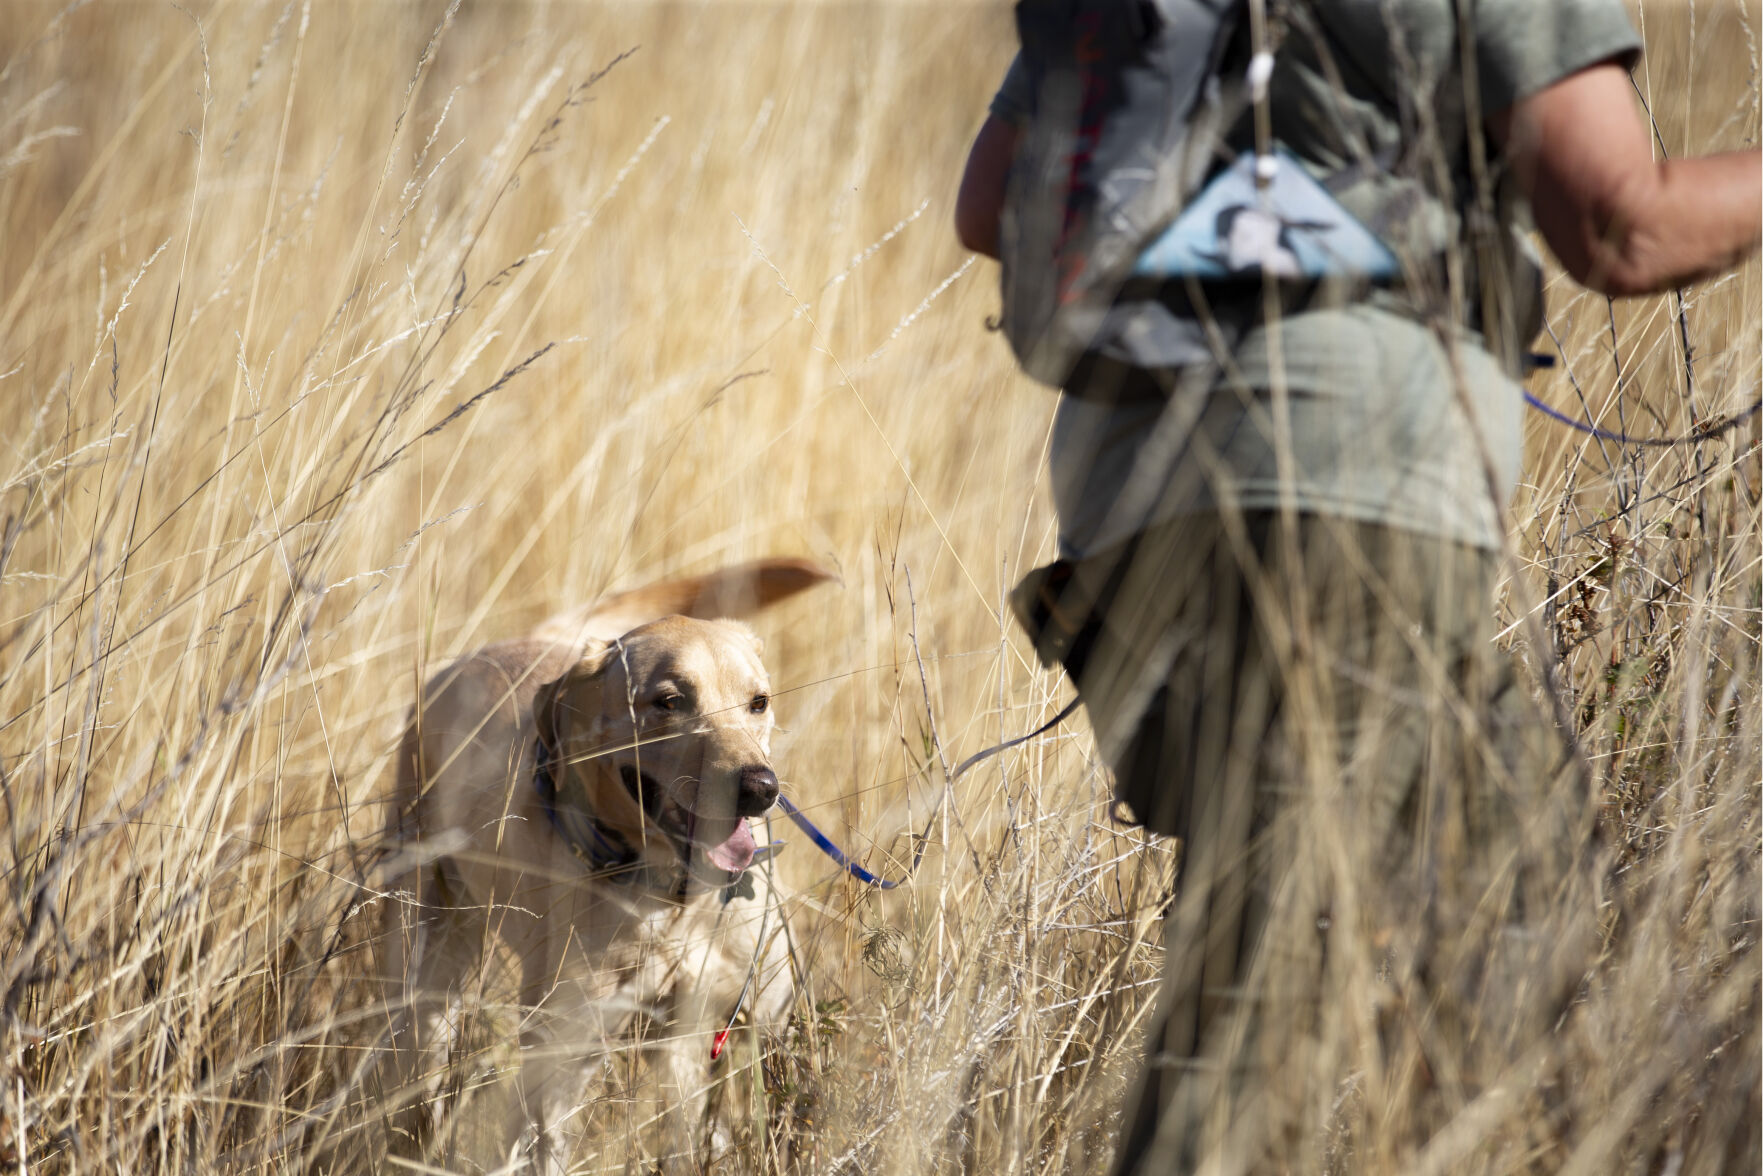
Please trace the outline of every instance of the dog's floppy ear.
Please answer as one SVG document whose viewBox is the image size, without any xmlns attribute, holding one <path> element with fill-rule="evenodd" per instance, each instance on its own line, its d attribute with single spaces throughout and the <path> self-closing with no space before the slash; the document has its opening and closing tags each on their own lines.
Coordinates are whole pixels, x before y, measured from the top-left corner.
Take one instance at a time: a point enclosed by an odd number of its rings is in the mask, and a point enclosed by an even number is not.
<svg viewBox="0 0 1763 1176">
<path fill-rule="evenodd" d="M 539 739 L 549 747 L 558 747 L 558 737 L 567 732 L 572 715 L 577 716 L 589 708 L 583 706 L 580 691 L 591 683 L 596 690 L 614 656 L 615 645 L 591 647 L 578 662 L 558 678 L 542 685 L 535 695 L 533 707 L 534 719 Z"/>
<path fill-rule="evenodd" d="M 691 587 L 694 592 L 675 610 L 684 615 L 705 619 L 746 617 L 777 602 L 827 581 L 840 581 L 837 574 L 810 560 L 774 557 L 732 567 L 694 580 L 676 582 L 679 588 Z"/>
</svg>

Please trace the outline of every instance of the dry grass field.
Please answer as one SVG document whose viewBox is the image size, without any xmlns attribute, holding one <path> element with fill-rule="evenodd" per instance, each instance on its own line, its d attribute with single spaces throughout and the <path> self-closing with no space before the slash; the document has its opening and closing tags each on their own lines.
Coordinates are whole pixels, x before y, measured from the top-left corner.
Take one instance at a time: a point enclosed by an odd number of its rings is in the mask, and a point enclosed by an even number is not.
<svg viewBox="0 0 1763 1176">
<path fill-rule="evenodd" d="M 1015 577 L 1054 551 L 1043 464 L 1054 398 L 1020 378 L 984 319 L 996 309 L 994 270 L 961 254 L 949 226 L 958 165 L 1011 48 L 1004 4 L 111 2 L 5 1 L 0 24 L 0 1173 L 489 1171 L 471 1138 L 515 1059 L 506 1007 L 472 1011 L 443 1111 L 461 1143 L 435 1167 L 385 1159 L 382 1123 L 360 1086 L 387 1015 L 371 952 L 386 893 L 378 831 L 396 736 L 418 681 L 450 657 L 608 589 L 770 553 L 810 555 L 844 577 L 762 619 L 782 722 L 777 759 L 788 795 L 873 868 L 897 871 L 960 758 L 1046 721 L 1070 694 L 1035 662 L 1002 605 Z M 1410 1146 L 1399 1109 L 1321 1091 L 1319 1165 L 1343 1172 L 1756 1172 L 1759 1161 L 1760 497 L 1757 420 L 1672 448 L 1600 443 L 1533 415 L 1500 608 L 1523 655 L 1540 633 L 1562 653 L 1608 843 L 1600 952 L 1573 1009 L 1523 1072 L 1460 1075 L 1446 1128 Z M 961 778 L 914 884 L 884 895 L 849 881 L 791 829 L 780 865 L 806 990 L 794 1028 L 768 1043 L 744 1034 L 717 1072 L 727 1132 L 717 1172 L 1103 1171 L 1160 962 L 1156 918 L 1173 852 L 1106 819 L 1107 779 L 1080 717 Z M 1551 405 L 1637 435 L 1685 436 L 1758 397 L 1761 276 L 1756 263 L 1708 287 L 1615 305 L 1553 282 L 1549 318 L 1565 361 L 1531 385 Z M 1649 61 L 1636 77 L 1672 155 L 1758 141 L 1758 0 L 1640 0 Z M 657 1157 L 639 1058 L 613 1058 L 579 1160 L 583 1170 L 644 1172 Z"/>
</svg>

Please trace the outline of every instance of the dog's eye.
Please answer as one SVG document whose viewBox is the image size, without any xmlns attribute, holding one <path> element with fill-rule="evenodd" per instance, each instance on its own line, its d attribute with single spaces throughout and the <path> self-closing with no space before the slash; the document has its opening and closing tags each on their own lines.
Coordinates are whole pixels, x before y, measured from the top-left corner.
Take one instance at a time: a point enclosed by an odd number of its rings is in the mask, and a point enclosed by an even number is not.
<svg viewBox="0 0 1763 1176">
<path fill-rule="evenodd" d="M 758 714 L 764 713 L 768 708 L 770 699 L 767 695 L 761 694 L 755 696 L 749 704 L 749 709 L 751 713 Z"/>
<path fill-rule="evenodd" d="M 655 708 L 668 712 L 674 712 L 678 710 L 684 701 L 684 696 L 677 693 L 658 695 L 654 701 Z"/>
</svg>

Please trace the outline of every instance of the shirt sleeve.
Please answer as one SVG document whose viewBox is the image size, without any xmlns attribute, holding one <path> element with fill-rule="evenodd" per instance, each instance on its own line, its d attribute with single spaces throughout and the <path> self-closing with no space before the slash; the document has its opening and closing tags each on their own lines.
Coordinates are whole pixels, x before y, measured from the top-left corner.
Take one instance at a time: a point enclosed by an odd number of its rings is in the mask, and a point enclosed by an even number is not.
<svg viewBox="0 0 1763 1176">
<path fill-rule="evenodd" d="M 989 104 L 989 112 L 1001 121 L 1017 126 L 1025 124 L 1032 117 L 1034 102 L 1033 87 L 1026 68 L 1018 54 L 1012 60 L 996 93 Z"/>
<path fill-rule="evenodd" d="M 1629 70 L 1640 60 L 1642 43 L 1621 0 L 1481 0 L 1476 9 L 1476 48 L 1482 110 L 1489 114 L 1501 111 L 1563 79 L 1592 66 L 1611 60 Z"/>
</svg>

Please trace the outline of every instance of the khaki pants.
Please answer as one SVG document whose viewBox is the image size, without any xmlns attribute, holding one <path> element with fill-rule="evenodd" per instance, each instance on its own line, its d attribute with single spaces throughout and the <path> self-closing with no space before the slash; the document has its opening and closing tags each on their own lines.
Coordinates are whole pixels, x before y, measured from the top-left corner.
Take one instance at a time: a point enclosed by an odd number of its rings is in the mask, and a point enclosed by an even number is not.
<svg viewBox="0 0 1763 1176">
<path fill-rule="evenodd" d="M 1591 903 L 1573 883 L 1590 816 L 1575 761 L 1547 714 L 1491 640 L 1492 553 L 1389 528 L 1307 515 L 1286 526 L 1273 513 L 1188 517 L 1144 533 L 1124 549 L 1078 563 L 1056 602 L 1064 616 L 1101 615 L 1081 644 L 1078 687 L 1123 799 L 1147 827 L 1180 840 L 1179 883 L 1166 917 L 1166 974 L 1142 1080 L 1128 1111 L 1116 1171 L 1129 1174 L 1324 1170 L 1330 1135 L 1372 1121 L 1391 1160 L 1436 1129 L 1444 1113 L 1508 1070 L 1560 1013 L 1584 956 Z"/>
</svg>

